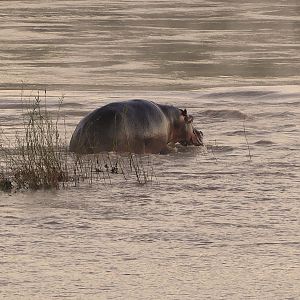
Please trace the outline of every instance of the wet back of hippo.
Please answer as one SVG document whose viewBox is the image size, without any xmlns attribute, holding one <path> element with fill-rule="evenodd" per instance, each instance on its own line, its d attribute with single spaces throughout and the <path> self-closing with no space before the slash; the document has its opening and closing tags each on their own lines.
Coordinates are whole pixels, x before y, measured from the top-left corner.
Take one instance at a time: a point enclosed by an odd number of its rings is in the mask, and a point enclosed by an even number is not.
<svg viewBox="0 0 300 300">
<path fill-rule="evenodd" d="M 144 100 L 131 100 L 129 101 L 112 103 L 97 109 L 86 116 L 77 126 L 72 136 L 70 143 L 70 151 L 81 154 L 96 153 L 106 151 L 145 153 L 159 153 L 167 146 L 168 138 L 168 120 L 158 105 L 152 102 Z"/>
</svg>

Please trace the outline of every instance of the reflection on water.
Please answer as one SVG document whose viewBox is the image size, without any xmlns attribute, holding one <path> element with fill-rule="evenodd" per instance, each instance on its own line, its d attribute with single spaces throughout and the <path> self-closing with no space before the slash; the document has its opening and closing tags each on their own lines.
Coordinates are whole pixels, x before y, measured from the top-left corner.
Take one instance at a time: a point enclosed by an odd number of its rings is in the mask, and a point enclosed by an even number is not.
<svg viewBox="0 0 300 300">
<path fill-rule="evenodd" d="M 195 0 L 183 1 L 103 1 L 89 0 L 21 1 L 0 1 L 0 125 L 7 138 L 23 127 L 23 107 L 20 97 L 22 81 L 24 89 L 23 101 L 34 97 L 38 88 L 47 90 L 47 104 L 50 111 L 56 110 L 59 96 L 65 94 L 62 110 L 68 139 L 79 120 L 91 110 L 110 101 L 134 98 L 144 98 L 185 108 L 194 116 L 195 126 L 204 132 L 207 149 L 180 148 L 177 153 L 153 157 L 156 180 L 151 184 L 140 186 L 128 181 L 104 185 L 83 183 L 79 187 L 60 191 L 10 194 L 0 193 L 1 256 L 0 265 L 0 298 L 9 299 L 205 299 L 300 299 L 299 280 L 299 182 L 300 166 L 299 121 L 300 117 L 299 36 L 299 1 L 199 1 Z M 245 134 L 248 140 L 252 157 L 250 162 Z"/>
</svg>

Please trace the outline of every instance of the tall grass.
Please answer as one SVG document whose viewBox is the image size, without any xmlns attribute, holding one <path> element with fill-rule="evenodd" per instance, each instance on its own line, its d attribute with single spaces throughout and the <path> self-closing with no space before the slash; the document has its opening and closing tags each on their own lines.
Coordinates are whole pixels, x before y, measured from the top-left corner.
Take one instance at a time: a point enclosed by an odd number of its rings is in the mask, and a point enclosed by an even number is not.
<svg viewBox="0 0 300 300">
<path fill-rule="evenodd" d="M 42 100 L 40 93 L 31 101 L 24 103 L 23 116 L 23 127 L 21 132 L 16 132 L 14 144 L 14 148 L 2 148 L 2 152 L 6 155 L 6 166 L 10 171 L 10 175 L 17 188 L 38 189 L 58 188 L 60 183 L 68 180 L 68 176 L 67 167 L 65 162 L 67 153 L 58 128 L 62 98 L 59 102 L 55 118 L 47 111 L 46 102 L 46 90 Z"/>
<path fill-rule="evenodd" d="M 54 112 L 49 112 L 47 108 L 47 93 L 45 91 L 42 97 L 39 92 L 34 98 L 27 103 L 23 103 L 23 123 L 22 130 L 16 133 L 13 141 L 6 138 L 4 130 L 0 136 L 0 152 L 1 156 L 0 173 L 0 190 L 8 190 L 12 188 L 36 190 L 41 189 L 58 189 L 62 187 L 77 186 L 82 182 L 87 181 L 91 184 L 99 182 L 105 184 L 107 183 L 112 184 L 115 177 L 119 175 L 124 180 L 129 180 L 133 178 L 138 184 L 145 184 L 152 181 L 154 174 L 153 166 L 150 156 L 146 156 L 136 155 L 132 153 L 122 154 L 117 154 L 105 153 L 90 155 L 76 155 L 68 151 L 68 142 L 66 136 L 66 128 L 64 119 L 61 112 L 63 98 L 59 98 L 58 109 Z M 13 147 L 4 145 L 13 144 Z"/>
</svg>

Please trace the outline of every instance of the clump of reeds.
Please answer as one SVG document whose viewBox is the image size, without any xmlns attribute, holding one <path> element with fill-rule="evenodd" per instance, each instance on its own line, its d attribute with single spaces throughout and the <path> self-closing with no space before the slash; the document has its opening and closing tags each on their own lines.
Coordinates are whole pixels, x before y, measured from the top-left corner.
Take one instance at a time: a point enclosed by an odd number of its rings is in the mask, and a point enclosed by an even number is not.
<svg viewBox="0 0 300 300">
<path fill-rule="evenodd" d="M 23 112 L 23 128 L 21 132 L 17 132 L 14 141 L 15 146 L 13 149 L 1 147 L 6 159 L 6 169 L 8 169 L 11 180 L 17 188 L 24 189 L 39 189 L 58 188 L 60 183 L 68 180 L 68 174 L 65 162 L 66 151 L 58 128 L 58 124 L 60 115 L 59 112 L 61 105 L 62 99 L 60 99 L 59 107 L 55 118 L 47 111 L 46 102 L 46 90 L 43 98 L 38 94 L 34 100 L 24 104 L 25 109 Z M 44 97 L 44 103 L 41 102 Z"/>
</svg>

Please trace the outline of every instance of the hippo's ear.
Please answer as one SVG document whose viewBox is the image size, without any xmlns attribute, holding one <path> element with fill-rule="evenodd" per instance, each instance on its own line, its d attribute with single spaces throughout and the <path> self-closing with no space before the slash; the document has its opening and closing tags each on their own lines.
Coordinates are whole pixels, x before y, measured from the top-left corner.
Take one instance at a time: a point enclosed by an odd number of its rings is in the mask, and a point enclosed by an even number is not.
<svg viewBox="0 0 300 300">
<path fill-rule="evenodd" d="M 182 115 L 185 117 L 187 116 L 187 111 L 185 108 L 184 110 L 180 109 Z"/>
</svg>

